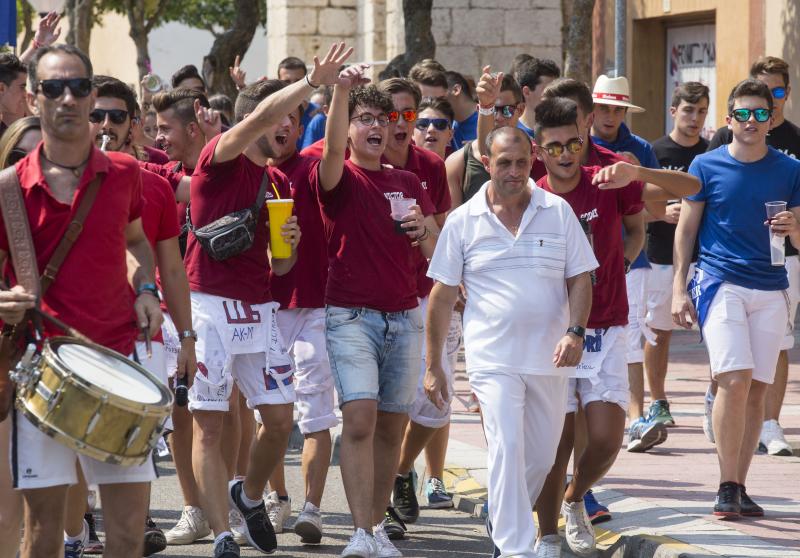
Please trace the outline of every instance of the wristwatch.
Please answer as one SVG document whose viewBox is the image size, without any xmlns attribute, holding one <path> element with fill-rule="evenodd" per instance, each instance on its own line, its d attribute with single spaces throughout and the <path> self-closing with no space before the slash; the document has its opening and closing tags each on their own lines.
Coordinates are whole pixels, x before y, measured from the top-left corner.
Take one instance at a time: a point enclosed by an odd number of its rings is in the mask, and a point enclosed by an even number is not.
<svg viewBox="0 0 800 558">
<path fill-rule="evenodd" d="M 159 292 L 157 286 L 153 283 L 143 283 L 137 288 L 136 293 L 137 297 L 144 293 L 152 294 L 156 299 L 160 301 L 160 297 Z"/>
<path fill-rule="evenodd" d="M 580 326 L 573 326 L 568 328 L 566 333 L 569 334 L 571 333 L 582 339 L 585 337 L 585 328 Z"/>
<path fill-rule="evenodd" d="M 195 330 L 189 329 L 190 330 L 185 330 L 178 333 L 179 341 L 183 342 L 182 341 L 187 338 L 192 338 L 196 341 L 198 340 L 198 336 Z"/>
</svg>

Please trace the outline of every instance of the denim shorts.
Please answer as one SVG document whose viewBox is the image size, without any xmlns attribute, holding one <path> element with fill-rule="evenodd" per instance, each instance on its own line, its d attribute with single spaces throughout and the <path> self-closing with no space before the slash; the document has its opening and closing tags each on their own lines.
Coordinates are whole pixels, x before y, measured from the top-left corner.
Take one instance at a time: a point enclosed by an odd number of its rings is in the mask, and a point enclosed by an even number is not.
<svg viewBox="0 0 800 558">
<path fill-rule="evenodd" d="M 399 312 L 387 313 L 365 308 L 348 308 L 328 306 L 326 310 L 326 332 L 328 353 L 339 398 L 340 407 L 350 401 L 366 399 L 377 400 L 379 411 L 399 413 L 407 413 L 414 402 L 419 374 L 423 325 L 421 311 L 417 308 Z"/>
</svg>

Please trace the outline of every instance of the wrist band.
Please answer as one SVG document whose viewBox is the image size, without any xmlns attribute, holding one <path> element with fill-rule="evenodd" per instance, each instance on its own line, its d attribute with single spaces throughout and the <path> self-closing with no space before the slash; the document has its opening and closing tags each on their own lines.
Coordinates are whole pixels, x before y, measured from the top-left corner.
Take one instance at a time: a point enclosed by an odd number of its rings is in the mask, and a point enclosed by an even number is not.
<svg viewBox="0 0 800 558">
<path fill-rule="evenodd" d="M 417 242 L 421 242 L 427 239 L 429 235 L 429 231 L 425 225 L 424 230 L 424 232 L 419 236 L 418 236 L 416 240 Z"/>
<path fill-rule="evenodd" d="M 34 49 L 38 49 L 43 47 L 45 46 L 44 43 L 42 43 L 38 41 L 34 38 L 32 42 L 32 45 Z"/>
<path fill-rule="evenodd" d="M 154 283 L 143 283 L 137 288 L 136 293 L 137 297 L 144 293 L 153 295 L 156 299 L 160 301 L 160 296 L 157 288 Z"/>
<path fill-rule="evenodd" d="M 314 84 L 311 82 L 308 74 L 306 74 L 305 79 L 308 85 L 313 88 L 316 89 L 320 86 Z"/>
<path fill-rule="evenodd" d="M 478 111 L 479 115 L 486 116 L 493 116 L 495 112 L 494 105 L 491 106 L 491 108 L 485 108 L 481 105 L 478 105 Z"/>
</svg>

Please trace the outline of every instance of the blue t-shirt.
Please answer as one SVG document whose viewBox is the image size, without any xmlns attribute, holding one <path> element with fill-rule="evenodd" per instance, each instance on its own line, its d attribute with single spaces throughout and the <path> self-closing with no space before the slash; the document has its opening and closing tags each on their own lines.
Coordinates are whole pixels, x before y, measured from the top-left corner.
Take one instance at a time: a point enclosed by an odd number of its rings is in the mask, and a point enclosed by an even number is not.
<svg viewBox="0 0 800 558">
<path fill-rule="evenodd" d="M 696 157 L 687 171 L 701 180 L 701 190 L 687 200 L 705 202 L 699 233 L 699 250 L 698 267 L 710 274 L 730 283 L 747 288 L 763 290 L 781 290 L 789 287 L 785 266 L 771 266 L 768 228 L 764 224 L 766 217 L 765 203 L 769 201 L 786 201 L 789 208 L 800 206 L 800 161 L 795 160 L 770 147 L 766 156 L 756 162 L 743 163 L 731 156 L 728 144 Z"/>
<path fill-rule="evenodd" d="M 312 115 L 319 107 L 317 104 L 309 102 L 301 118 L 301 125 L 305 128 L 308 126 L 313 117 Z M 297 148 L 300 150 L 303 138 L 299 137 L 297 143 Z"/>
<path fill-rule="evenodd" d="M 320 112 L 313 116 L 307 127 L 305 127 L 303 135 L 300 139 L 300 149 L 303 149 L 325 137 L 325 130 L 327 117 L 325 113 Z"/>
<path fill-rule="evenodd" d="M 532 140 L 535 139 L 535 133 L 533 129 L 528 127 L 520 120 L 519 120 L 517 124 L 517 128 L 521 129 L 526 132 L 526 133 Z"/>
<path fill-rule="evenodd" d="M 647 168 L 660 169 L 660 165 L 651 144 L 639 136 L 632 134 L 626 124 L 622 123 L 619 128 L 616 140 L 613 142 L 608 142 L 596 136 L 591 136 L 593 142 L 605 148 L 615 152 L 629 152 L 636 156 L 642 166 Z M 639 255 L 631 264 L 631 269 L 646 268 L 651 267 L 646 256 L 646 251 L 642 250 Z"/>
<path fill-rule="evenodd" d="M 452 146 L 454 150 L 458 150 L 466 143 L 477 139 L 478 112 L 476 111 L 463 121 L 453 123 L 453 131 Z"/>
</svg>

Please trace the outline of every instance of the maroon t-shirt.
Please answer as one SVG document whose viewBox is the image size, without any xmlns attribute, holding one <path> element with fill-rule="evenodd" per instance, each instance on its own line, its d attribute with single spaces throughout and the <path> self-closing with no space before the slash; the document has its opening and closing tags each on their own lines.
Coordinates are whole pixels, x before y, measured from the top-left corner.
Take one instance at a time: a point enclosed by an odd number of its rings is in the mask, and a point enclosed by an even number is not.
<svg viewBox="0 0 800 558">
<path fill-rule="evenodd" d="M 105 153 L 93 147 L 88 161 L 71 204 L 60 203 L 53 195 L 40 166 L 42 143 L 28 155 L 15 165 L 28 218 L 40 272 L 44 269 L 65 233 L 92 180 L 98 175 L 103 177 L 95 201 L 83 224 L 82 232 L 62 264 L 55 280 L 42 300 L 43 310 L 67 323 L 99 344 L 126 355 L 131 353 L 138 333 L 133 307 L 134 293 L 128 281 L 126 227 L 142 215 L 143 205 L 141 172 L 135 159 L 123 153 L 111 152 Z M 10 252 L 5 226 L 0 216 L 0 249 Z M 44 321 L 46 337 L 63 335 L 63 331 Z M 14 276 L 8 260 L 5 271 Z"/>
<path fill-rule="evenodd" d="M 230 213 L 251 207 L 255 202 L 265 172 L 283 197 L 291 197 L 287 177 L 277 169 L 259 166 L 243 155 L 226 162 L 212 164 L 214 150 L 222 134 L 214 138 L 203 148 L 191 181 L 191 217 L 194 228 L 200 228 Z M 201 246 L 193 234 L 189 233 L 185 258 L 188 281 L 191 290 L 254 304 L 272 302 L 269 282 L 270 268 L 267 252 L 269 235 L 267 227 L 268 215 L 265 203 L 259 214 L 253 245 L 247 251 L 223 261 L 214 260 Z M 274 199 L 272 186 L 267 186 L 266 199 Z"/>
<path fill-rule="evenodd" d="M 147 162 L 158 164 L 167 165 L 170 161 L 168 155 L 163 151 L 159 149 L 153 147 L 147 146 L 141 146 L 148 156 Z"/>
<path fill-rule="evenodd" d="M 325 192 L 319 184 L 319 164 L 313 165 L 311 173 L 311 184 L 318 191 L 328 244 L 329 271 L 325 300 L 326 304 L 345 307 L 365 307 L 384 312 L 396 312 L 414 308 L 418 305 L 414 249 L 408 235 L 395 233 L 389 200 L 393 198 L 415 198 L 425 216 L 433 214 L 434 209 L 418 178 L 410 172 L 385 167 L 377 171 L 364 169 L 347 160 L 339 184 L 332 190 Z"/>
<path fill-rule="evenodd" d="M 288 177 L 294 204 L 294 212 L 297 217 L 302 236 L 298 249 L 298 258 L 292 269 L 283 276 L 271 275 L 271 289 L 274 300 L 280 303 L 281 308 L 323 308 L 325 303 L 324 296 L 328 268 L 327 244 L 317 195 L 309 180 L 311 169 L 318 161 L 313 158 L 296 153 L 277 167 Z"/>
<path fill-rule="evenodd" d="M 439 156 L 432 152 L 418 147 L 412 144 L 409 148 L 408 158 L 405 166 L 401 169 L 415 174 L 419 179 L 423 188 L 427 193 L 434 207 L 434 214 L 446 213 L 451 208 L 451 201 L 444 162 Z M 418 297 L 423 298 L 429 295 L 434 283 L 427 275 L 428 261 L 417 248 L 415 255 L 417 274 Z"/>
<path fill-rule="evenodd" d="M 169 161 L 165 164 L 159 164 L 139 161 L 139 165 L 144 169 L 159 175 L 167 180 L 174 193 L 177 191 L 180 181 L 185 176 L 191 176 L 195 171 L 175 161 Z M 184 202 L 176 202 L 176 208 L 179 225 L 183 227 L 186 222 L 186 210 L 187 204 Z"/>
<path fill-rule="evenodd" d="M 644 186 L 641 182 L 633 182 L 624 188 L 609 190 L 601 190 L 591 183 L 592 179 L 601 167 L 581 167 L 581 180 L 574 189 L 567 193 L 552 192 L 546 175 L 538 182 L 539 186 L 564 198 L 570 205 L 578 218 L 587 220 L 591 231 L 594 252 L 599 264 L 596 274 L 596 282 L 593 288 L 592 306 L 588 324 L 588 328 L 601 328 L 626 325 L 628 321 L 628 306 L 624 265 L 623 239 L 621 234 L 622 226 L 622 216 L 639 213 L 645 207 L 641 199 Z"/>
</svg>

